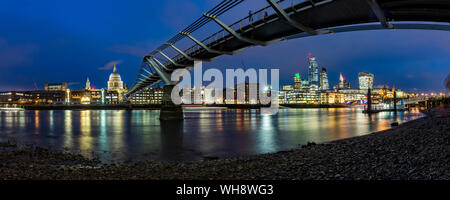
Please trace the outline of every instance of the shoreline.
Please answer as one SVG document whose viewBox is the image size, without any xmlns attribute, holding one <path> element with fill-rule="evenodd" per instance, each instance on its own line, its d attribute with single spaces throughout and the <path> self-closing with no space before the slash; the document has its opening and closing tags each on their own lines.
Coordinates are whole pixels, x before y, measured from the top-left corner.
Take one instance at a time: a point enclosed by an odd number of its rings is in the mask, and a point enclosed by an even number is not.
<svg viewBox="0 0 450 200">
<path fill-rule="evenodd" d="M 24 110 L 159 110 L 162 104 L 104 104 L 92 104 L 80 105 L 82 104 L 66 105 L 62 104 L 60 105 L 56 104 L 54 105 L 48 104 L 50 105 L 23 105 Z M 269 107 L 268 105 L 264 105 L 230 104 L 214 104 L 210 105 L 182 105 L 185 107 L 200 107 L 204 108 L 217 107 L 221 107 L 231 109 L 259 109 L 262 107 Z M 280 104 L 280 108 L 342 108 L 347 108 L 351 106 L 338 104 Z"/>
<path fill-rule="evenodd" d="M 223 158 L 201 161 L 174 163 L 168 163 L 153 161 L 128 164 L 122 162 L 117 164 L 100 164 L 98 160 L 90 160 L 78 155 L 36 147 L 26 149 L 18 147 L 13 144 L 0 144 L 0 179 L 166 179 L 193 179 L 197 180 L 220 179 L 266 180 L 281 179 L 319 180 L 340 179 L 402 179 L 437 179 L 450 180 L 450 156 L 449 152 L 450 128 L 450 108 L 436 108 L 427 113 L 425 117 L 404 123 L 399 126 L 390 129 L 361 136 L 337 140 L 319 144 L 311 143 L 300 148 L 274 153 L 239 157 Z"/>
</svg>

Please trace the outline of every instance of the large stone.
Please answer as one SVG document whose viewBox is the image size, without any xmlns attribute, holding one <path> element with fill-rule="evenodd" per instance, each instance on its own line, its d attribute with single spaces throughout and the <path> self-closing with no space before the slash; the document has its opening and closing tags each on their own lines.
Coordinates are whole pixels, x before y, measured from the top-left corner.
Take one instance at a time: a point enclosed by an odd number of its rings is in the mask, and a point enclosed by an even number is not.
<svg viewBox="0 0 450 200">
<path fill-rule="evenodd" d="M 172 85 L 165 85 L 163 89 L 162 106 L 161 105 L 160 116 L 160 120 L 168 121 L 169 120 L 183 120 L 184 116 L 183 111 L 181 105 L 178 105 L 174 104 L 171 98 L 171 95 L 172 89 L 176 86 Z"/>
</svg>

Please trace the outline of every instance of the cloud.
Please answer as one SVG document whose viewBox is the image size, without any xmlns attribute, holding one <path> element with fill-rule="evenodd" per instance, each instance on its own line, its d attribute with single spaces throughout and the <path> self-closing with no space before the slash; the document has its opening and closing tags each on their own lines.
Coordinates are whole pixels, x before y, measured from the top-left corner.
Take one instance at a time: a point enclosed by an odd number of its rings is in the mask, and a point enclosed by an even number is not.
<svg viewBox="0 0 450 200">
<path fill-rule="evenodd" d="M 407 78 L 412 78 L 416 77 L 412 74 L 407 74 L 407 76 L 406 74 Z"/>
<path fill-rule="evenodd" d="M 97 69 L 99 70 L 110 70 L 112 69 L 114 65 L 118 65 L 122 63 L 122 60 L 114 60 L 116 61 L 111 61 L 109 62 L 104 66 L 100 68 Z"/>
<path fill-rule="evenodd" d="M 0 68 L 6 68 L 30 65 L 33 63 L 32 54 L 36 52 L 40 48 L 36 45 L 32 44 L 16 44 L 12 45 L 8 43 L 5 39 L 0 38 Z"/>
<path fill-rule="evenodd" d="M 148 51 L 148 50 L 143 48 L 129 45 L 115 45 L 115 46 L 107 48 L 107 50 L 113 52 L 117 53 L 130 55 L 140 57 L 144 56 Z"/>
</svg>

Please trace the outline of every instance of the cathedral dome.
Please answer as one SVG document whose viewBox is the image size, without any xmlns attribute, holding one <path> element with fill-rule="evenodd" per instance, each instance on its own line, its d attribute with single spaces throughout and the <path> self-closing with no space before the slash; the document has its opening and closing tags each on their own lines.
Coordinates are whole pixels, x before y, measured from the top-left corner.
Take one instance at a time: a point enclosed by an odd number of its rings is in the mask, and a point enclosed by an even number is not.
<svg viewBox="0 0 450 200">
<path fill-rule="evenodd" d="M 112 73 L 111 73 L 109 77 L 109 81 L 122 81 L 121 78 L 120 74 L 116 73 L 118 72 L 114 72 Z"/>
<path fill-rule="evenodd" d="M 114 65 L 114 69 L 112 73 L 110 74 L 108 84 L 108 89 L 123 89 L 123 82 L 119 73 L 117 72 L 116 65 Z"/>
</svg>

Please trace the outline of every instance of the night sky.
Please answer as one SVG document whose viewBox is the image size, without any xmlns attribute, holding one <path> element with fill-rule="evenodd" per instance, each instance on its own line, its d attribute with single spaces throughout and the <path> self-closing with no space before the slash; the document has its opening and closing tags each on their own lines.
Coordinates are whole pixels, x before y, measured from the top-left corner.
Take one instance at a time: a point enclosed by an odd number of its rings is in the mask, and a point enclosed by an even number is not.
<svg viewBox="0 0 450 200">
<path fill-rule="evenodd" d="M 114 0 L 104 1 L 98 0 L 56 1 L 44 0 L 3 1 L 0 7 L 0 90 L 24 90 L 35 89 L 34 82 L 41 90 L 45 82 L 56 82 L 67 81 L 71 89 L 83 88 L 87 76 L 95 88 L 106 87 L 106 83 L 114 63 L 118 64 L 118 71 L 127 85 L 131 86 L 136 77 L 142 57 L 169 39 L 176 33 L 194 21 L 221 0 L 156 0 L 134 1 Z M 247 49 L 234 56 L 224 56 L 210 63 L 205 63 L 204 67 L 280 68 L 281 84 L 291 83 L 294 72 L 300 72 L 305 78 L 307 73 L 307 57 L 310 52 L 318 59 L 319 67 L 326 67 L 331 85 L 337 84 L 340 71 L 350 82 L 352 87 L 357 88 L 357 73 L 363 71 L 375 74 L 375 85 L 392 85 L 410 91 L 444 91 L 444 80 L 450 73 L 450 32 L 417 30 L 378 30 L 317 36 L 281 42 L 267 47 L 255 47 Z M 250 0 L 233 11 L 243 16 L 224 16 L 224 19 L 240 18 L 248 14 L 249 7 L 256 8 L 267 3 L 260 0 Z"/>
</svg>

